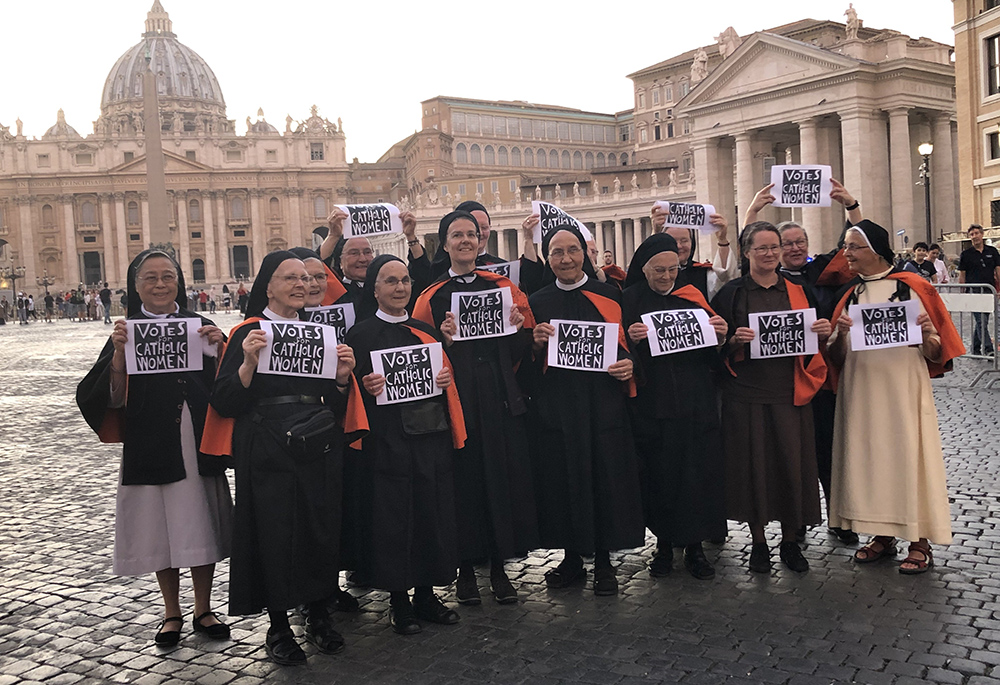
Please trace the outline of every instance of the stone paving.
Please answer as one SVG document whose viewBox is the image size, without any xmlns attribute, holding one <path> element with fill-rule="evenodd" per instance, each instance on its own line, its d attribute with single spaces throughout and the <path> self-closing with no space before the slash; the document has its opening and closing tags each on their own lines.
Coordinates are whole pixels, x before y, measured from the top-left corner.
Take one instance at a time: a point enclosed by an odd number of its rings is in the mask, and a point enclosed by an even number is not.
<svg viewBox="0 0 1000 685">
<path fill-rule="evenodd" d="M 0 326 L 0 684 L 130 682 L 152 685 L 169 682 L 246 685 L 263 682 L 550 683 L 787 683 L 791 685 L 838 683 L 1000 683 L 1000 461 L 999 390 L 968 390 L 967 383 L 984 362 L 960 361 L 956 373 L 934 383 L 947 461 L 955 536 L 954 545 L 935 548 L 937 566 L 924 576 L 902 577 L 891 562 L 861 568 L 851 562 L 852 549 L 838 544 L 820 527 L 810 531 L 805 552 L 812 569 L 800 577 L 777 564 L 770 577 L 747 572 L 748 533 L 733 523 L 727 543 L 706 547 L 719 572 L 713 581 L 696 581 L 681 568 L 656 581 L 644 570 L 650 547 L 617 556 L 622 592 L 617 598 L 595 598 L 589 586 L 561 591 L 546 590 L 542 574 L 558 560 L 541 551 L 508 566 L 521 590 L 520 604 L 500 607 L 489 598 L 486 580 L 482 607 L 458 608 L 463 620 L 456 626 L 428 626 L 416 637 L 397 636 L 388 628 L 386 594 L 354 588 L 364 612 L 335 615 L 348 647 L 338 656 L 317 655 L 308 643 L 309 666 L 283 669 L 268 662 L 262 648 L 266 617 L 232 619 L 233 640 L 217 644 L 190 633 L 191 592 L 182 589 L 187 622 L 180 647 L 162 652 L 151 641 L 161 613 L 155 577 L 124 578 L 111 575 L 114 498 L 119 448 L 99 444 L 76 410 L 72 393 L 110 331 L 101 322 Z M 225 612 L 228 566 L 222 562 L 217 570 L 216 603 Z M 234 316 L 217 316 L 224 328 L 237 322 Z M 441 588 L 444 598 L 453 598 L 452 588 Z"/>
</svg>

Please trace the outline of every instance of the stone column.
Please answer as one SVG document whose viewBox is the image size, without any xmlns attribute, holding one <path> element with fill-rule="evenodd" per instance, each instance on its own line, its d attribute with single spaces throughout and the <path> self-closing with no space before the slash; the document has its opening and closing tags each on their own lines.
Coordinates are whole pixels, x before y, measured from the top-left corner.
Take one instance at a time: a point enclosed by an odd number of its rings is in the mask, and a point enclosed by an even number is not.
<svg viewBox="0 0 1000 685">
<path fill-rule="evenodd" d="M 14 200 L 19 210 L 20 261 L 25 268 L 25 283 L 34 283 L 37 272 L 36 267 L 37 256 L 33 242 L 33 231 L 31 210 L 32 198 L 28 196 L 16 196 Z M 71 284 L 75 287 L 76 281 Z"/>
<path fill-rule="evenodd" d="M 217 231 L 219 267 L 219 273 L 224 282 L 229 282 L 232 277 L 232 272 L 230 264 L 230 255 L 228 248 L 229 227 L 226 221 L 225 204 L 225 191 L 209 193 L 211 201 L 215 206 L 218 231 Z"/>
<path fill-rule="evenodd" d="M 75 288 L 80 282 L 80 262 L 76 240 L 73 195 L 61 195 L 58 200 L 63 204 L 64 220 L 64 237 L 65 241 L 64 264 L 64 271 L 68 285 Z"/>
<path fill-rule="evenodd" d="M 191 273 L 191 278 L 193 283 L 193 269 L 190 252 L 190 234 L 188 220 L 187 195 L 185 191 L 178 191 L 173 194 L 173 200 L 175 204 L 177 230 L 179 239 L 178 260 L 183 271 Z"/>
<path fill-rule="evenodd" d="M 842 181 L 847 189 L 860 202 L 863 215 L 891 231 L 893 221 L 889 183 L 889 154 L 885 120 L 880 115 L 869 110 L 852 110 L 840 113 L 844 168 Z M 831 248 L 835 245 L 836 236 L 827 236 L 829 241 L 822 249 Z M 840 227 L 835 226 L 837 236 Z"/>
<path fill-rule="evenodd" d="M 302 191 L 298 188 L 290 188 L 285 191 L 287 199 L 287 203 L 289 210 L 289 234 L 301 236 L 301 244 L 310 248 L 312 247 L 312 232 L 306 229 L 302 222 L 301 215 L 301 201 Z"/>
<path fill-rule="evenodd" d="M 251 257 L 251 274 L 256 275 L 257 269 L 267 252 L 267 227 L 264 221 L 261 205 L 262 192 L 256 189 L 250 189 L 251 223 L 250 227 L 252 239 L 253 253 Z"/>
<path fill-rule="evenodd" d="M 594 232 L 596 245 L 599 253 L 599 263 L 603 263 L 603 253 L 605 250 L 604 222 L 599 220 L 595 224 Z"/>
<path fill-rule="evenodd" d="M 826 163 L 827 160 L 819 158 L 817 123 L 816 119 L 811 118 L 798 122 L 800 143 L 800 159 L 802 164 L 817 164 Z M 813 243 L 822 242 L 822 222 L 824 213 L 830 213 L 825 208 L 811 207 L 804 207 L 802 211 L 802 224 L 810 235 L 814 237 Z M 818 237 L 820 241 L 814 239 Z"/>
<path fill-rule="evenodd" d="M 889 111 L 889 127 L 891 162 L 891 180 L 892 214 L 894 226 L 905 231 L 910 238 L 909 247 L 924 234 L 923 228 L 917 229 L 914 225 L 914 191 L 913 156 L 909 127 L 908 108 L 895 108 Z M 903 249 L 904 243 L 898 235 L 894 240 L 894 247 L 898 250 Z"/>
<path fill-rule="evenodd" d="M 631 262 L 631 258 L 634 253 L 642 242 L 642 217 L 632 219 L 633 229 L 632 227 L 633 245 L 632 255 L 629 255 L 629 263 Z"/>
<path fill-rule="evenodd" d="M 148 199 L 148 195 L 145 191 L 139 192 L 140 200 L 140 206 L 142 226 L 142 231 L 143 249 L 148 248 L 151 244 L 151 232 L 150 215 Z"/>
<path fill-rule="evenodd" d="M 954 231 L 960 229 L 956 205 L 955 175 L 953 159 L 951 116 L 947 113 L 941 113 L 932 121 L 932 132 L 934 149 L 931 161 L 932 221 L 932 240 L 936 242 L 940 240 L 943 233 Z"/>
<path fill-rule="evenodd" d="M 102 235 L 104 251 L 104 265 L 105 271 L 104 276 L 106 281 L 110 283 L 116 283 L 119 279 L 117 273 L 114 249 L 114 235 L 111 218 L 111 204 L 112 196 L 108 193 L 101 193 L 100 197 L 102 220 Z"/>
<path fill-rule="evenodd" d="M 113 196 L 115 204 L 115 219 L 117 248 L 118 282 L 118 286 L 124 286 L 127 276 L 129 261 L 128 240 L 125 207 L 124 200 L 125 196 L 123 192 L 115 192 Z"/>
<path fill-rule="evenodd" d="M 508 256 L 508 249 L 507 236 L 506 238 L 507 231 L 503 229 L 494 229 L 491 231 L 495 231 L 497 236 L 497 256 L 505 261 L 509 261 Z"/>
<path fill-rule="evenodd" d="M 614 262 L 620 266 L 624 266 L 625 253 L 624 230 L 624 219 L 618 219 L 614 221 L 614 233 L 615 249 Z"/>
<path fill-rule="evenodd" d="M 752 142 L 752 135 L 746 132 L 736 134 L 735 139 L 736 158 L 737 202 L 737 221 L 740 225 L 747 210 L 750 205 L 757 190 L 754 181 Z M 704 172 L 699 172 L 696 178 L 700 178 Z"/>
<path fill-rule="evenodd" d="M 200 193 L 201 213 L 203 225 L 203 235 L 205 255 L 206 271 L 206 280 L 210 283 L 216 283 L 219 279 L 217 265 L 213 209 L 209 193 Z"/>
</svg>

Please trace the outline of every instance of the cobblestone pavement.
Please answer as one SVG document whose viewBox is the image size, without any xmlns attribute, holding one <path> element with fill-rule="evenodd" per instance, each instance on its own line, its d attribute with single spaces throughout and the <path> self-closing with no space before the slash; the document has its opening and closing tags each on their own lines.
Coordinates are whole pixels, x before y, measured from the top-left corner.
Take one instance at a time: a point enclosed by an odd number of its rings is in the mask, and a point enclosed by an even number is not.
<svg viewBox="0 0 1000 685">
<path fill-rule="evenodd" d="M 233 641 L 217 644 L 190 633 L 192 599 L 188 585 L 182 598 L 188 620 L 180 647 L 164 652 L 153 646 L 152 635 L 162 615 L 154 576 L 123 578 L 111 575 L 114 494 L 119 448 L 100 445 L 80 417 L 73 400 L 74 387 L 95 358 L 110 328 L 98 322 L 0 326 L 0 685 L 16 683 L 173 682 L 252 685 L 263 681 L 321 683 L 364 682 L 644 683 L 681 681 L 695 683 L 969 683 L 1000 682 L 1000 493 L 997 406 L 1000 390 L 969 390 L 966 385 L 983 362 L 960 362 L 958 372 L 934 383 L 948 466 L 955 544 L 936 548 L 936 568 L 921 577 L 902 577 L 891 562 L 861 568 L 851 562 L 852 549 L 833 542 L 823 526 L 810 531 L 805 552 L 812 569 L 800 577 L 778 565 L 770 576 L 756 577 L 747 572 L 748 533 L 733 523 L 727 543 L 706 547 L 719 572 L 713 581 L 696 581 L 680 567 L 669 577 L 654 581 L 645 570 L 650 547 L 617 556 L 622 592 L 617 598 L 595 598 L 589 587 L 548 592 L 541 577 L 557 560 L 542 552 L 509 566 L 523 597 L 518 605 L 500 607 L 491 600 L 485 580 L 481 607 L 458 608 L 463 620 L 456 626 L 428 626 L 420 636 L 404 637 L 390 632 L 385 594 L 353 588 L 365 611 L 336 617 L 348 647 L 337 656 L 310 653 L 308 667 L 280 668 L 268 662 L 261 647 L 267 620 L 261 616 L 233 620 Z M 228 566 L 220 563 L 215 595 L 219 610 L 226 608 Z M 235 317 L 218 316 L 223 327 L 235 323 Z"/>
</svg>

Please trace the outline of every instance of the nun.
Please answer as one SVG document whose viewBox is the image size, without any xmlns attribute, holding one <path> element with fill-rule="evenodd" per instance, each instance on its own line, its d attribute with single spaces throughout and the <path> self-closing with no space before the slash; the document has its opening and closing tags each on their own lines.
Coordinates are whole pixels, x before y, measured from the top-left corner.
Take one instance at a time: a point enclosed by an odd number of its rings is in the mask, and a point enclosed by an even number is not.
<svg viewBox="0 0 1000 685">
<path fill-rule="evenodd" d="M 537 525 L 525 420 L 526 400 L 515 376 L 519 362 L 531 349 L 533 320 L 527 298 L 513 282 L 496 273 L 476 269 L 481 227 L 473 214 L 458 209 L 443 217 L 439 226 L 439 238 L 451 265 L 416 301 L 413 317 L 439 329 L 447 345 L 464 413 L 467 435 L 465 447 L 455 453 L 454 466 L 460 564 L 455 593 L 460 604 L 479 604 L 481 600 L 474 565 L 489 560 L 490 582 L 494 599 L 501 604 L 517 603 L 517 593 L 504 569 L 504 559 L 523 557 L 537 546 Z M 513 302 L 508 321 L 517 331 L 500 337 L 455 340 L 459 330 L 451 307 L 454 293 L 494 293 L 505 288 L 510 291 Z"/>
<path fill-rule="evenodd" d="M 264 647 L 271 659 L 281 665 L 303 664 L 306 658 L 289 625 L 287 610 L 305 604 L 308 610 L 305 638 L 323 653 L 335 653 L 344 647 L 343 639 L 333 628 L 326 605 L 338 591 L 340 526 L 343 444 L 368 428 L 353 379 L 354 353 L 346 344 L 336 346 L 336 378 L 279 375 L 257 371 L 261 351 L 270 344 L 260 322 L 299 322 L 298 313 L 305 304 L 309 276 L 302 261 L 289 251 L 275 251 L 264 258 L 250 294 L 245 321 L 233 330 L 212 394 L 211 430 L 202 448 L 234 457 L 237 495 L 234 543 L 230 577 L 230 612 L 241 616 L 267 610 L 270 623 Z M 312 434 L 315 438 L 300 444 L 290 437 Z"/>
<path fill-rule="evenodd" d="M 372 587 L 390 592 L 389 624 L 397 634 L 409 635 L 421 632 L 420 620 L 445 625 L 457 623 L 460 617 L 434 594 L 433 587 L 451 584 L 458 564 L 453 473 L 453 452 L 465 445 L 465 422 L 447 355 L 433 383 L 444 392 L 435 396 L 390 403 L 378 401 L 386 392 L 386 376 L 375 372 L 372 355 L 380 350 L 442 342 L 440 334 L 427 324 L 410 317 L 406 309 L 411 297 L 411 279 L 405 263 L 393 255 L 380 255 L 370 264 L 365 282 L 364 299 L 375 315 L 355 325 L 347 334 L 347 341 L 359 356 L 355 374 L 362 383 L 371 432 L 362 442 L 362 463 L 366 468 L 362 484 L 363 499 L 368 505 L 362 524 L 367 542 L 361 571 Z"/>
<path fill-rule="evenodd" d="M 716 572 L 703 551 L 702 540 L 726 537 L 726 526 L 723 453 L 713 372 L 718 365 L 718 349 L 725 341 L 728 326 L 723 318 L 715 314 L 700 291 L 692 285 L 678 286 L 679 261 L 677 244 L 673 237 L 664 233 L 651 235 L 634 253 L 626 278 L 622 301 L 623 319 L 635 363 L 636 397 L 628 401 L 640 471 L 646 526 L 658 539 L 649 570 L 653 577 L 665 576 L 671 571 L 674 545 L 684 549 L 684 567 L 697 579 L 713 578 Z M 699 348 L 653 356 L 650 345 L 658 345 L 656 331 L 650 331 L 641 318 L 646 314 L 695 309 L 704 311 L 714 332 Z"/>
<path fill-rule="evenodd" d="M 233 506 L 224 472 L 226 461 L 199 451 L 217 359 L 226 338 L 213 322 L 185 308 L 186 292 L 182 271 L 172 256 L 159 250 L 144 250 L 134 259 L 127 270 L 128 320 L 155 321 L 173 318 L 200 319 L 202 370 L 126 375 L 126 347 L 129 338 L 125 319 L 118 320 L 96 363 L 77 388 L 76 401 L 84 417 L 103 442 L 122 442 L 123 450 L 116 501 L 113 571 L 116 575 L 141 575 L 155 572 L 164 602 L 164 616 L 153 641 L 160 647 L 177 645 L 184 625 L 179 600 L 179 568 L 190 568 L 195 598 L 193 630 L 213 639 L 227 639 L 231 631 L 211 610 L 211 589 L 215 563 L 229 556 Z"/>
</svg>

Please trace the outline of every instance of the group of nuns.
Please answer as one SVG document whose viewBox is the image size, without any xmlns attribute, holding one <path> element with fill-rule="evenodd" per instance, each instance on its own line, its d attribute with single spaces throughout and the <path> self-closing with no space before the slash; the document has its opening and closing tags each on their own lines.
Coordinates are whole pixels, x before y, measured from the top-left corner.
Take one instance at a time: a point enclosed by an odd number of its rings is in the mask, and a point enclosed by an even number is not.
<svg viewBox="0 0 1000 685">
<path fill-rule="evenodd" d="M 558 226 L 543 236 L 540 261 L 528 245 L 537 216 L 526 219 L 520 284 L 480 267 L 503 261 L 485 252 L 490 216 L 481 204 L 467 201 L 439 221 L 439 252 L 431 261 L 416 240 L 413 214 L 401 214 L 410 249 L 409 261 L 375 253 L 366 238 L 342 239 L 343 213 L 331 215 L 331 235 L 317 252 L 300 248 L 265 255 L 249 296 L 245 320 L 226 337 L 212 322 L 186 308 L 184 276 L 171 254 L 153 249 L 140 253 L 128 267 L 128 319 L 201 318 L 203 371 L 129 376 L 125 372 L 126 321 L 120 319 L 93 369 L 79 385 L 77 400 L 86 420 L 105 442 L 124 443 L 117 499 L 114 572 L 125 576 L 155 572 L 163 595 L 165 616 L 154 638 L 159 646 L 177 645 L 184 624 L 179 603 L 179 568 L 191 568 L 195 600 L 193 630 L 213 639 L 228 639 L 229 629 L 210 608 L 213 564 L 230 556 L 230 615 L 269 614 L 265 651 L 279 665 L 303 664 L 307 658 L 288 623 L 291 609 L 305 615 L 305 637 L 321 653 L 336 653 L 345 646 L 330 617 L 334 611 L 359 611 L 358 600 L 340 586 L 339 573 L 348 569 L 353 584 L 389 592 L 389 625 L 399 634 L 419 633 L 423 622 L 454 625 L 460 618 L 432 589 L 454 583 L 455 599 L 466 606 L 482 603 L 477 567 L 488 572 L 490 593 L 499 605 L 519 601 L 503 564 L 537 549 L 564 549 L 561 561 L 544 575 L 549 589 L 586 583 L 585 558 L 593 558 L 592 587 L 595 595 L 617 595 L 618 585 L 610 551 L 643 547 L 647 527 L 658 539 L 649 570 L 656 577 L 671 572 L 674 548 L 682 549 L 685 568 L 699 580 L 716 575 L 701 542 L 726 538 L 728 517 L 752 524 L 755 570 L 771 569 L 763 529 L 771 519 L 782 522 L 781 558 L 794 571 L 808 568 L 790 532 L 820 519 L 815 470 L 801 448 L 811 427 L 796 393 L 801 376 L 809 377 L 809 359 L 765 364 L 745 359 L 747 311 L 803 307 L 804 293 L 727 284 L 709 305 L 704 276 L 668 232 L 655 232 L 637 248 L 622 287 L 598 278 L 587 240 L 575 224 Z M 336 349 L 336 378 L 280 376 L 258 371 L 259 356 L 269 343 L 260 322 L 301 321 L 305 307 L 352 302 L 357 319 Z M 434 343 L 443 344 L 443 366 L 434 379 L 440 395 L 405 402 L 379 404 L 387 379 L 373 370 L 372 351 Z M 548 367 L 546 353 L 555 319 L 618 324 L 617 360 L 604 372 Z M 653 357 L 643 314 L 694 307 L 707 311 L 718 345 Z M 517 332 L 500 337 L 458 340 L 452 294 L 502 289 L 511 290 L 510 324 Z M 721 427 L 716 378 L 736 368 L 742 379 L 723 403 L 723 414 L 746 446 L 730 447 Z M 774 272 L 777 249 L 760 250 L 751 234 L 742 254 Z M 230 497 L 224 469 L 235 470 L 236 503 Z M 813 330 L 829 336 L 830 323 L 823 320 Z"/>
</svg>

